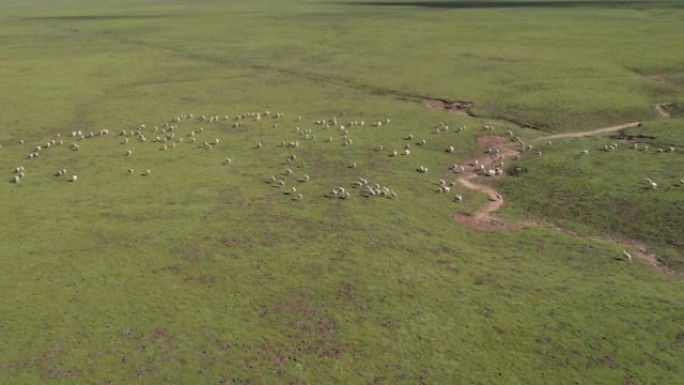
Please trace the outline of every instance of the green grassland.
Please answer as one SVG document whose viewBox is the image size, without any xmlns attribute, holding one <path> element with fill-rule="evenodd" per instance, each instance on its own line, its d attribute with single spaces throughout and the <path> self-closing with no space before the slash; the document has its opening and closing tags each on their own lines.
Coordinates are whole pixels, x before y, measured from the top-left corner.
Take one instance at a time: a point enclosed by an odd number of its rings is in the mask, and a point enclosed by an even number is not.
<svg viewBox="0 0 684 385">
<path fill-rule="evenodd" d="M 449 2 L 385 5 L 358 2 L 198 1 L 9 1 L 0 4 L 0 160 L 1 182 L 0 384 L 197 384 L 673 384 L 684 383 L 684 291 L 679 277 L 660 274 L 639 263 L 619 261 L 623 246 L 541 227 L 485 233 L 461 226 L 452 216 L 477 209 L 487 197 L 457 185 L 451 190 L 464 196 L 463 204 L 435 191 L 437 178 L 455 179 L 445 167 L 482 152 L 475 145 L 480 119 L 425 109 L 422 98 L 472 101 L 475 115 L 500 119 L 493 133 L 504 135 L 509 128 L 526 138 L 640 120 L 647 123 L 624 134 L 654 136 L 638 143 L 657 147 L 677 146 L 675 154 L 633 151 L 624 137 L 557 140 L 541 157 L 525 157 L 518 163 L 531 170 L 521 177 L 504 179 L 498 184 L 508 200 L 503 213 L 507 219 L 541 218 L 578 233 L 625 237 L 647 242 L 672 269 L 683 269 L 681 188 L 682 148 L 681 119 L 657 120 L 654 103 L 684 102 L 680 83 L 684 63 L 678 50 L 684 13 L 679 2 L 586 3 L 560 8 L 541 2 L 512 6 Z M 365 198 L 350 184 L 359 176 L 397 191 L 396 199 Z M 177 123 L 175 147 L 163 151 L 155 138 L 174 116 L 193 113 L 195 117 Z M 347 127 L 353 145 L 343 146 L 340 128 L 314 124 L 335 117 L 341 123 L 364 120 L 366 125 Z M 234 127 L 235 115 L 268 110 L 283 117 L 244 118 L 242 127 Z M 97 132 L 104 128 L 111 134 L 78 140 L 69 136 L 72 131 Z M 146 142 L 118 134 L 143 125 Z M 32 148 L 60 139 L 64 141 L 27 160 Z M 348 200 L 326 197 L 338 185 L 352 193 Z M 20 184 L 8 183 L 18 165 L 27 168 Z M 64 167 L 79 180 L 72 183 L 53 174 Z M 644 176 L 659 182 L 658 190 L 644 190 Z M 411 156 L 388 156 L 410 143 Z M 620 143 L 616 152 L 598 151 L 604 143 Z M 197 120 L 200 114 L 221 116 L 218 123 Z M 440 121 L 452 127 L 447 133 L 433 133 Z M 221 142 L 208 151 L 200 143 L 219 138 Z M 285 180 L 285 188 L 273 187 L 270 176 Z M 189 132 L 201 128 L 196 143 L 188 143 Z M 317 138 L 307 141 L 300 132 L 310 128 Z M 575 158 L 584 147 L 592 150 L 587 158 Z M 292 185 L 304 198 L 293 201 Z M 431 169 L 426 175 L 414 171 L 422 165 Z M 389 118 L 392 123 L 374 126 L 370 123 Z M 297 149 L 280 146 L 298 139 Z"/>
</svg>

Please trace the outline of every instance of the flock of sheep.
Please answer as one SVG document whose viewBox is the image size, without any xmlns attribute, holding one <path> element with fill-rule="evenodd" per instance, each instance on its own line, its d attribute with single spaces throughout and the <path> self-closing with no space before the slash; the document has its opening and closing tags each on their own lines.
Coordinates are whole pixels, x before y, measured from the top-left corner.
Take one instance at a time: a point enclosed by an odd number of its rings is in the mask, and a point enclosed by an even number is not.
<svg viewBox="0 0 684 385">
<path fill-rule="evenodd" d="M 288 166 L 285 170 L 272 175 L 266 182 L 275 188 L 281 189 L 294 200 L 301 200 L 305 198 L 302 185 L 311 181 L 309 174 L 295 175 L 295 165 L 303 166 L 295 152 L 302 146 L 307 146 L 309 142 L 316 141 L 317 135 L 326 137 L 321 142 L 346 148 L 354 147 L 352 135 L 391 124 L 392 120 L 388 118 L 375 120 L 367 124 L 363 120 L 345 119 L 344 112 L 327 119 L 316 120 L 309 128 L 300 128 L 303 119 L 299 116 L 289 122 L 291 128 L 285 128 L 284 114 L 266 111 L 245 113 L 234 116 L 202 115 L 184 114 L 174 116 L 162 125 L 152 127 L 142 124 L 133 129 L 125 129 L 119 132 L 120 144 L 127 147 L 119 153 L 126 158 L 136 156 L 130 147 L 135 142 L 156 145 L 159 151 L 169 151 L 181 145 L 193 145 L 202 150 L 211 150 L 223 142 L 217 137 L 207 138 L 209 130 L 195 125 L 217 125 L 222 129 L 236 129 L 264 123 L 288 136 L 276 146 L 292 151 L 282 163 Z M 42 153 L 62 147 L 74 151 L 80 151 L 82 146 L 86 146 L 88 141 L 110 136 L 108 128 L 92 132 L 72 131 L 64 138 L 59 133 L 52 139 L 34 147 L 26 154 L 31 163 L 39 160 Z M 396 198 L 398 194 L 395 190 L 381 183 L 369 183 L 365 177 L 359 177 L 349 183 L 348 187 L 340 185 L 333 186 L 324 196 L 328 198 L 350 199 L 354 190 L 358 191 L 355 195 L 367 198 L 373 197 Z M 506 156 L 497 148 L 486 150 L 487 158 L 481 162 L 477 159 L 463 165 L 449 164 L 442 174 L 447 172 L 459 174 L 468 172 L 487 177 L 501 176 L 504 172 L 504 160 Z M 427 139 L 410 135 L 395 139 L 395 149 L 387 151 L 384 145 L 378 145 L 373 148 L 374 152 L 386 153 L 388 157 L 407 157 L 427 144 Z M 508 129 L 507 136 L 509 140 L 520 144 L 522 153 L 532 151 L 533 147 Z M 436 192 L 442 194 L 450 194 L 455 182 L 438 178 Z M 53 173 L 56 178 L 64 178 L 71 183 L 79 181 L 78 175 L 62 168 Z M 10 182 L 18 184 L 25 178 L 27 168 L 22 165 L 14 168 Z M 429 130 L 435 135 L 450 132 L 448 124 L 440 123 Z M 447 138 L 441 140 L 445 153 L 450 154 L 456 151 Z M 267 140 L 263 139 L 254 144 L 254 151 L 266 149 Z M 419 165 L 415 170 L 421 174 L 428 174 L 429 168 L 424 165 Z M 601 147 L 605 151 L 616 151 L 617 143 Z M 463 202 L 463 195 L 457 193 L 450 197 L 453 201 Z M 657 183 L 646 177 L 646 184 L 653 189 L 657 189 Z M 223 157 L 223 165 L 231 165 L 234 160 L 230 157 Z M 459 133 L 467 131 L 468 126 L 461 126 L 451 132 Z M 659 149 L 658 152 L 675 152 L 674 147 Z M 151 175 L 151 169 L 146 169 L 138 174 L 144 176 Z M 484 125 L 482 131 L 494 131 L 494 126 Z M 350 162 L 347 168 L 354 169 L 358 168 L 357 162 Z M 129 167 L 124 174 L 134 174 L 135 170 Z M 194 128 L 183 127 L 187 121 Z M 586 155 L 590 152 L 584 149 L 580 155 Z M 632 148 L 640 149 L 636 143 Z M 26 145 L 21 139 L 19 145 Z M 649 150 L 644 144 L 642 150 Z M 536 154 L 543 155 L 540 149 Z"/>
<path fill-rule="evenodd" d="M 158 126 L 139 125 L 132 129 L 123 129 L 118 134 L 118 142 L 124 148 L 116 151 L 123 157 L 135 157 L 137 152 L 149 150 L 149 145 L 155 145 L 159 151 L 170 151 L 178 146 L 191 145 L 203 150 L 211 150 L 223 143 L 219 137 L 207 138 L 209 132 L 221 132 L 221 130 L 211 130 L 209 126 L 216 125 L 221 129 L 238 129 L 259 124 L 269 125 L 288 138 L 275 145 L 293 151 L 284 161 L 288 168 L 271 176 L 267 181 L 271 186 L 281 189 L 294 200 L 304 200 L 304 188 L 299 185 L 308 183 L 312 178 L 307 174 L 294 176 L 299 159 L 295 151 L 320 136 L 325 138 L 321 142 L 346 148 L 353 148 L 355 142 L 351 135 L 375 128 L 393 124 L 390 118 L 377 119 L 368 123 L 362 120 L 345 119 L 345 114 L 341 113 L 328 119 L 317 120 L 308 128 L 300 128 L 303 118 L 297 117 L 288 123 L 284 121 L 284 113 L 246 112 L 235 116 L 202 115 L 184 114 L 173 116 L 166 122 Z M 22 183 L 32 162 L 37 162 L 46 151 L 53 151 L 57 148 L 78 152 L 91 141 L 114 136 L 107 128 L 90 132 L 76 130 L 64 135 L 57 133 L 53 139 L 35 146 L 27 154 L 28 164 L 15 167 L 10 182 L 17 184 Z M 359 177 L 345 185 L 334 185 L 324 196 L 328 198 L 349 199 L 354 195 L 367 198 L 378 197 L 393 199 L 398 196 L 397 191 L 386 184 L 370 182 L 364 177 Z M 387 152 L 388 157 L 402 156 L 409 157 L 413 149 L 412 144 L 419 148 L 428 144 L 425 138 L 415 140 L 412 134 L 403 138 L 396 138 L 398 149 Z M 62 167 L 54 171 L 54 177 L 61 178 L 73 183 L 79 181 L 79 175 Z M 437 192 L 449 193 L 456 182 L 438 181 Z M 432 129 L 434 134 L 448 132 L 450 127 L 443 122 Z M 267 140 L 263 139 L 254 144 L 255 151 L 266 149 Z M 416 169 L 419 173 L 428 174 L 428 167 L 420 164 Z M 230 157 L 223 157 L 223 165 L 231 165 L 234 160 Z M 445 153 L 454 153 L 454 145 L 446 145 Z M 127 168 L 122 174 L 132 175 L 137 172 L 132 168 Z M 382 154 L 386 146 L 378 145 L 373 150 Z M 144 176 L 150 175 L 152 171 L 148 168 L 137 174 Z M 459 203 L 464 198 L 460 193 L 451 198 Z M 347 167 L 354 170 L 358 167 L 357 162 L 350 162 Z M 458 132 L 466 131 L 467 127 L 463 126 L 453 131 Z M 147 147 L 135 147 L 134 143 L 145 144 Z M 19 140 L 18 145 L 26 145 L 25 141 Z M 482 129 L 492 130 L 491 125 Z M 291 124 L 291 128 L 285 128 L 285 124 Z M 203 128 L 196 125 L 205 125 L 208 129 Z"/>
</svg>

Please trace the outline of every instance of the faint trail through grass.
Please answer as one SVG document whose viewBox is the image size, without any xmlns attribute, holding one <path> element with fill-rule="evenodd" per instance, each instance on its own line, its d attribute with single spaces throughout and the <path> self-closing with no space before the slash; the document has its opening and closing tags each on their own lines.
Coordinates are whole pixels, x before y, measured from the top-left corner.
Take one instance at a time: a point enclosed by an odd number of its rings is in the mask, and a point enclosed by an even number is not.
<svg viewBox="0 0 684 385">
<path fill-rule="evenodd" d="M 488 202 L 469 214 L 459 212 L 454 216 L 457 221 L 467 226 L 478 230 L 487 231 L 516 230 L 531 226 L 543 225 L 533 221 L 524 221 L 513 223 L 506 223 L 495 214 L 505 203 L 504 197 L 492 187 L 471 181 L 478 176 L 476 165 L 481 165 L 486 168 L 492 166 L 496 159 L 490 154 L 467 160 L 466 172 L 458 178 L 458 182 L 466 188 L 482 192 L 488 196 Z M 635 249 L 633 253 L 636 259 L 662 274 L 679 276 L 680 274 L 661 263 L 654 254 L 650 253 L 647 246 L 632 240 L 620 240 L 602 237 L 591 237 L 596 241 L 620 245 L 622 247 Z M 642 122 L 631 122 L 624 124 L 584 131 L 551 135 L 537 138 L 532 141 L 540 141 L 554 139 L 588 137 L 618 131 L 639 126 Z M 501 154 L 500 160 L 520 155 L 521 151 L 511 147 L 516 143 L 510 142 L 506 143 L 502 140 L 486 140 L 486 146 L 497 151 Z M 556 230 L 579 236 L 575 233 L 552 225 L 544 224 L 543 226 L 552 227 Z M 485 142 L 479 143 L 482 148 Z M 498 138 L 509 140 L 502 137 Z"/>
</svg>

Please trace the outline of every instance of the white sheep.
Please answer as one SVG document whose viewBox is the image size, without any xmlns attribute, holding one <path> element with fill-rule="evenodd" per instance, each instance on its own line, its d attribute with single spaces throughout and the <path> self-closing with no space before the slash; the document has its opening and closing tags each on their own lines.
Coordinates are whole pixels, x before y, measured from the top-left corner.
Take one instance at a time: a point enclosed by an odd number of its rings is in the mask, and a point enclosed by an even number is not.
<svg viewBox="0 0 684 385">
<path fill-rule="evenodd" d="M 628 250 L 623 250 L 623 255 L 626 259 L 627 260 L 631 262 L 632 260 L 632 256 L 631 254 L 626 251 Z"/>
<path fill-rule="evenodd" d="M 69 182 L 76 182 L 78 180 L 78 176 L 76 175 L 72 175 L 70 179 L 69 178 Z"/>
</svg>

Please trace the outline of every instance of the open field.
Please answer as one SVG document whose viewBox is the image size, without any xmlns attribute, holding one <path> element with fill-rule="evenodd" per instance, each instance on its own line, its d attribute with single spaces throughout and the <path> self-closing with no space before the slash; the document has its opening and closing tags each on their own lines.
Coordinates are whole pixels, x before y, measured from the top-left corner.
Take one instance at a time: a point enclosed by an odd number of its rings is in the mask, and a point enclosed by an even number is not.
<svg viewBox="0 0 684 385">
<path fill-rule="evenodd" d="M 684 141 L 680 106 L 684 104 L 680 44 L 684 11 L 682 2 L 529 2 L 197 1 L 189 5 L 172 0 L 111 2 L 12 0 L 0 4 L 0 196 L 2 281 L 0 288 L 0 384 L 196 384 L 684 384 L 684 243 L 684 185 Z M 520 176 L 470 179 L 503 194 L 506 203 L 498 213 L 507 223 L 530 221 L 530 227 L 481 232 L 454 219 L 457 214 L 473 214 L 489 201 L 486 195 L 460 184 L 447 166 L 484 156 L 476 141 L 484 135 L 502 136 L 514 146 L 509 131 L 535 146 L 516 161 L 504 160 L 529 171 Z M 591 137 L 532 141 L 553 134 L 603 127 L 643 120 L 642 126 Z M 673 274 L 663 274 L 636 259 L 629 264 L 621 254 L 635 242 L 645 245 Z M 444 112 L 424 105 L 435 100 L 472 102 L 469 113 Z M 381 196 L 367 196 L 374 183 L 388 188 Z M 452 184 L 448 193 L 437 193 L 440 178 Z M 644 177 L 658 182 L 658 189 L 648 189 Z M 601 151 L 603 145 L 617 143 L 616 151 Z M 363 188 L 352 185 L 361 177 L 369 182 Z M 667 104 L 668 119 L 655 108 Z"/>
</svg>

